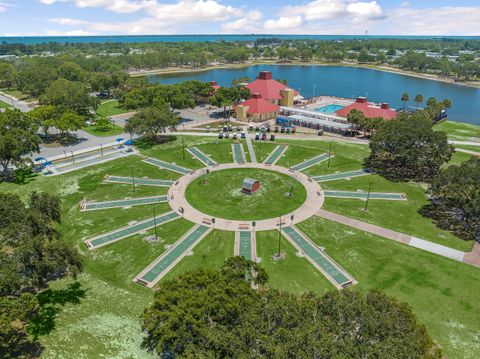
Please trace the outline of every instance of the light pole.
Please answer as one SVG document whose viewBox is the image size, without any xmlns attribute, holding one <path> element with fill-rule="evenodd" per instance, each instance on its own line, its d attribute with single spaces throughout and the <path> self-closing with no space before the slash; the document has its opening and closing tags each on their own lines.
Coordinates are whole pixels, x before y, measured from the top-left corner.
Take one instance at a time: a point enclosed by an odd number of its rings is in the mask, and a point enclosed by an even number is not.
<svg viewBox="0 0 480 359">
<path fill-rule="evenodd" d="M 278 246 L 278 251 L 277 258 L 280 259 L 280 254 L 281 256 L 280 251 L 281 237 L 282 223 L 282 219 L 283 218 L 279 217 L 280 218 L 279 229 Z"/>
<path fill-rule="evenodd" d="M 328 160 L 328 164 L 327 168 L 328 168 L 330 167 L 331 153 L 332 142 L 330 142 L 329 149 Z"/>
<path fill-rule="evenodd" d="M 134 173 L 134 169 L 135 168 L 131 167 L 132 182 L 133 188 L 133 192 L 135 192 L 135 180 Z"/>
<path fill-rule="evenodd" d="M 182 159 L 185 160 L 185 145 L 184 138 L 184 134 L 182 134 Z"/>
<path fill-rule="evenodd" d="M 368 209 L 368 205 L 370 197 L 371 189 L 372 185 L 372 181 L 371 183 L 370 181 L 369 188 L 366 201 L 364 211 L 366 212 Z"/>
<path fill-rule="evenodd" d="M 71 151 L 72 163 L 73 164 L 75 164 L 75 160 L 74 156 L 73 151 Z"/>
<path fill-rule="evenodd" d="M 154 224 L 154 228 L 155 238 L 156 242 L 158 240 L 157 231 L 156 216 L 155 210 L 155 206 L 153 206 L 153 210 Z"/>
</svg>

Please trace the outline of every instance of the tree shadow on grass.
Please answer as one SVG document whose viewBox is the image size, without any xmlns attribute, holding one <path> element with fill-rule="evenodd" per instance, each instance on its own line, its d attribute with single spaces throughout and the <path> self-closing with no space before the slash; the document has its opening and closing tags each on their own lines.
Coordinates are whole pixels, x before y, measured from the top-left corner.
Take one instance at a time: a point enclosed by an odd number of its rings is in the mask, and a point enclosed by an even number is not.
<svg viewBox="0 0 480 359">
<path fill-rule="evenodd" d="M 15 177 L 14 183 L 20 185 L 24 185 L 29 183 L 36 179 L 37 178 L 39 174 L 34 172 L 29 168 L 25 168 L 23 169 L 19 169 L 15 171 L 14 179 Z"/>
<path fill-rule="evenodd" d="M 40 308 L 37 315 L 32 319 L 27 328 L 28 333 L 32 336 L 34 340 L 37 340 L 39 336 L 48 334 L 54 330 L 55 326 L 55 319 L 61 308 L 67 304 L 80 304 L 82 298 L 85 298 L 86 290 L 82 288 L 80 282 L 76 282 L 71 284 L 65 289 L 58 290 L 48 289 L 38 294 L 37 298 Z"/>
</svg>

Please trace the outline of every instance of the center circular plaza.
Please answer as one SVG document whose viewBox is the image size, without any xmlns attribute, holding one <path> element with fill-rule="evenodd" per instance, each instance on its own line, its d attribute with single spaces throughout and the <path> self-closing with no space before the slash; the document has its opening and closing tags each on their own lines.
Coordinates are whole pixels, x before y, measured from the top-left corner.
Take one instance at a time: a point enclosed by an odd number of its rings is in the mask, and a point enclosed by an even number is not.
<svg viewBox="0 0 480 359">
<path fill-rule="evenodd" d="M 322 206 L 324 199 L 323 191 L 318 183 L 302 172 L 293 171 L 281 166 L 250 163 L 240 165 L 236 163 L 229 163 L 212 166 L 191 172 L 178 179 L 172 186 L 167 194 L 171 208 L 188 220 L 198 224 L 211 225 L 218 229 L 230 231 L 247 230 L 270 230 L 279 228 L 281 218 L 282 225 L 289 225 L 304 221 L 315 214 Z M 257 176 L 260 183 L 260 191 L 252 195 L 241 193 L 242 183 L 245 176 Z M 293 197 L 288 196 L 293 187 Z"/>
</svg>

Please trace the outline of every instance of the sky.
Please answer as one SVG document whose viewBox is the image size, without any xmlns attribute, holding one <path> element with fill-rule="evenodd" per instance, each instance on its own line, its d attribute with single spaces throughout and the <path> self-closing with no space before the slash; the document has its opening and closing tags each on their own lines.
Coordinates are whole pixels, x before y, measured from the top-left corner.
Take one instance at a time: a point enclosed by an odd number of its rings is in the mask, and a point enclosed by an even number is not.
<svg viewBox="0 0 480 359">
<path fill-rule="evenodd" d="M 407 1 L 385 0 L 316 0 L 312 1 L 278 0 L 0 0 L 0 36 L 52 36 L 174 34 L 330 34 L 364 34 L 367 30 L 370 35 L 480 35 L 480 0 L 425 0 Z"/>
</svg>

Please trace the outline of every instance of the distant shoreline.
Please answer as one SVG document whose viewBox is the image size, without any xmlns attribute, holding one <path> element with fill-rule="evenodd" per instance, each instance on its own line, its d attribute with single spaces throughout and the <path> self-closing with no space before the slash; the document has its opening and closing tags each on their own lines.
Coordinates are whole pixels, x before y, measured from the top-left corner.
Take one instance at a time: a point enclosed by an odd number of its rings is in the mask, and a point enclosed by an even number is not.
<svg viewBox="0 0 480 359">
<path fill-rule="evenodd" d="M 429 80 L 437 81 L 452 84 L 476 88 L 480 88 L 480 81 L 455 81 L 454 79 L 435 74 L 424 74 L 395 68 L 387 66 L 362 64 L 342 62 L 325 63 L 323 62 L 316 63 L 312 62 L 307 63 L 303 62 L 298 62 L 280 63 L 273 61 L 259 61 L 255 62 L 250 62 L 242 64 L 225 64 L 213 65 L 200 68 L 184 67 L 176 67 L 160 68 L 149 70 L 134 70 L 126 72 L 131 76 L 136 77 L 173 74 L 194 73 L 208 71 L 217 69 L 245 68 L 250 66 L 261 65 L 297 66 L 338 66 L 363 68 L 414 77 Z"/>
</svg>

